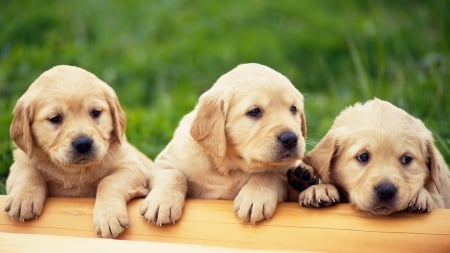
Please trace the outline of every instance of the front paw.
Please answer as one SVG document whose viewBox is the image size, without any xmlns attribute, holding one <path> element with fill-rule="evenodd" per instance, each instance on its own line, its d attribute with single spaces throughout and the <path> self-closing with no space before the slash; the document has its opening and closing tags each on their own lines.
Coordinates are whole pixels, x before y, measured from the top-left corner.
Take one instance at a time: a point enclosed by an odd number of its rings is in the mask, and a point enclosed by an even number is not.
<svg viewBox="0 0 450 253">
<path fill-rule="evenodd" d="M 181 218 L 181 216 L 185 201 L 185 194 L 178 191 L 172 190 L 163 190 L 153 189 L 148 195 L 143 202 L 140 208 L 140 212 L 142 216 L 146 219 L 148 223 L 153 223 L 160 226 L 163 224 L 173 224 Z"/>
<path fill-rule="evenodd" d="M 409 203 L 408 206 L 407 210 L 411 212 L 415 212 L 419 213 L 424 212 L 430 212 L 434 207 L 434 203 L 430 193 L 426 190 L 425 189 L 421 189 L 416 196 L 413 197 Z"/>
<path fill-rule="evenodd" d="M 271 218 L 275 212 L 278 201 L 278 197 L 277 194 L 269 189 L 252 190 L 248 188 L 243 188 L 236 197 L 234 201 L 234 209 L 240 219 L 244 222 L 249 222 L 255 224 L 260 221 L 265 219 L 267 220 Z"/>
<path fill-rule="evenodd" d="M 338 203 L 340 199 L 339 194 L 337 189 L 334 185 L 328 184 L 317 184 L 319 185 L 314 185 L 301 192 L 299 196 L 299 204 L 303 206 L 310 207 L 320 207 L 329 206 Z"/>
<path fill-rule="evenodd" d="M 41 215 L 46 198 L 45 189 L 31 189 L 33 190 L 17 191 L 12 191 L 6 200 L 4 205 L 4 209 L 7 213 L 11 219 L 23 221 L 31 219 L 37 217 Z"/>
<path fill-rule="evenodd" d="M 121 234 L 128 226 L 128 218 L 127 207 L 126 202 L 120 203 L 119 204 L 120 200 L 116 200 L 114 201 L 100 201 L 102 202 L 96 201 L 93 212 L 95 229 L 98 235 L 104 238 L 115 238 Z M 116 203 L 114 204 L 106 204 L 108 203 Z"/>
<path fill-rule="evenodd" d="M 318 184 L 318 179 L 314 174 L 314 173 L 313 169 L 309 166 L 303 163 L 300 164 L 300 165 L 287 171 L 287 176 L 288 184 L 294 189 L 300 192 L 301 192 L 308 188 L 309 186 Z"/>
</svg>

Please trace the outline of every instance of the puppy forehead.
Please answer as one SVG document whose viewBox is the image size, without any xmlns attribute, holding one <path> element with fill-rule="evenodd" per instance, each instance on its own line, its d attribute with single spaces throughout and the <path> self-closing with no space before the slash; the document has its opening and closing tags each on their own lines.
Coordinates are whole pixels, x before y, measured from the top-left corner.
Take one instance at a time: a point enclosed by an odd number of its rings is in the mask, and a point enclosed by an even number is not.
<svg viewBox="0 0 450 253">
<path fill-rule="evenodd" d="M 261 85 L 255 85 L 252 87 L 248 86 L 236 89 L 232 91 L 230 96 L 225 96 L 225 100 L 229 100 L 230 104 L 234 104 L 238 105 L 242 108 L 248 108 L 256 106 L 266 107 L 273 106 L 273 107 L 280 106 L 297 106 L 299 110 L 303 110 L 303 99 L 299 93 L 291 89 L 281 89 L 273 86 Z"/>
<path fill-rule="evenodd" d="M 280 73 L 269 67 L 264 65 L 253 63 L 239 65 L 219 78 L 214 85 L 213 88 L 223 92 L 225 94 L 230 93 L 244 96 L 250 98 L 252 95 L 256 97 L 276 97 L 287 100 L 289 97 L 303 101 L 303 96 L 290 81 L 289 79 Z M 226 97 L 232 97 L 230 94 Z"/>
<path fill-rule="evenodd" d="M 98 78 L 93 74 L 81 68 L 73 66 L 63 65 L 58 65 L 44 72 L 32 83 L 25 94 L 31 96 L 35 96 L 46 95 L 50 93 L 57 94 L 55 93 L 71 95 L 70 94 L 86 93 L 94 94 L 102 92 L 102 90 L 108 89 L 109 86 Z"/>
<path fill-rule="evenodd" d="M 338 132 L 353 132 L 366 129 L 371 129 L 378 130 L 380 134 L 396 136 L 409 135 L 424 140 L 428 140 L 432 139 L 431 133 L 420 120 L 412 116 L 400 108 L 395 106 L 388 102 L 377 99 L 373 99 L 363 104 L 358 103 L 343 110 L 334 121 L 333 127 Z"/>
</svg>

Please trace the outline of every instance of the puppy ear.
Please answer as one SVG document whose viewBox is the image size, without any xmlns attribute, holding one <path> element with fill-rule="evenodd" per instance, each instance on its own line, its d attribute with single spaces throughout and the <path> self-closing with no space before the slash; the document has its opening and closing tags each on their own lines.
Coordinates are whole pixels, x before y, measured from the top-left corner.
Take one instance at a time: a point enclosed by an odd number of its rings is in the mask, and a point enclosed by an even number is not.
<svg viewBox="0 0 450 253">
<path fill-rule="evenodd" d="M 30 105 L 26 105 L 22 99 L 19 99 L 13 111 L 13 118 L 10 127 L 10 134 L 11 138 L 17 146 L 19 148 L 25 152 L 28 156 L 32 156 L 33 140 L 31 129 L 31 125 L 33 118 L 33 111 Z"/>
<path fill-rule="evenodd" d="M 119 145 L 124 137 L 127 121 L 126 115 L 122 108 L 120 104 L 117 96 L 110 86 L 109 88 L 109 85 L 106 94 L 107 102 L 110 109 L 113 122 L 113 131 L 112 133 L 113 141 L 118 141 Z"/>
<path fill-rule="evenodd" d="M 301 131 L 302 135 L 306 140 L 307 132 L 306 118 L 304 113 L 302 113 L 300 114 L 301 124 Z"/>
<path fill-rule="evenodd" d="M 310 152 L 309 151 L 303 160 L 307 164 L 313 167 L 315 171 L 319 174 L 320 179 L 325 183 L 329 183 L 330 179 L 329 175 L 335 154 L 337 151 L 337 144 L 335 139 L 332 134 L 333 133 L 328 132 L 314 148 Z"/>
<path fill-rule="evenodd" d="M 439 194 L 445 196 L 442 193 L 450 191 L 450 173 L 446 163 L 443 157 L 439 151 L 436 147 L 433 141 L 428 141 L 426 144 L 428 158 L 427 161 L 427 166 L 430 171 L 432 183 L 435 187 Z M 450 201 L 450 198 L 449 200 L 446 201 Z"/>
<path fill-rule="evenodd" d="M 200 97 L 196 110 L 196 114 L 191 126 L 190 133 L 194 140 L 201 145 L 206 152 L 218 157 L 224 157 L 226 150 L 225 122 L 224 103 L 220 98 L 219 94 L 214 92 L 209 91 Z"/>
</svg>

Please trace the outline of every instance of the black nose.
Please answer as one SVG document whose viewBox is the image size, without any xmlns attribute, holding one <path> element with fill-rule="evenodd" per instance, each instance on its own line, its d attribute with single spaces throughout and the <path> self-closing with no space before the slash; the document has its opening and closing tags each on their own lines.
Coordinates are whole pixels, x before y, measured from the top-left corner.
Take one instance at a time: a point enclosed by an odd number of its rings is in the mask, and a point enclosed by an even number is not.
<svg viewBox="0 0 450 253">
<path fill-rule="evenodd" d="M 72 141 L 72 146 L 75 151 L 80 154 L 84 154 L 89 153 L 92 149 L 93 140 L 91 138 L 84 136 L 82 136 L 77 138 Z"/>
<path fill-rule="evenodd" d="M 296 134 L 292 132 L 282 132 L 278 137 L 279 142 L 286 148 L 288 149 L 292 149 L 296 147 L 297 147 L 298 138 Z"/>
<path fill-rule="evenodd" d="M 393 184 L 389 183 L 383 183 L 378 185 L 374 188 L 377 195 L 378 199 L 385 201 L 388 201 L 394 198 L 395 194 L 396 196 L 397 189 Z"/>
</svg>

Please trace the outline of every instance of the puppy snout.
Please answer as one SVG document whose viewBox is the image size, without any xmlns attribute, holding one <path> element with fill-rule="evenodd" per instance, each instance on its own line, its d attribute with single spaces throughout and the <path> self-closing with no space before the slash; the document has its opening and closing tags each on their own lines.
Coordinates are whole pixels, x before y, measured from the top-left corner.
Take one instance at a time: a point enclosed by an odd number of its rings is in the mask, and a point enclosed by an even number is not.
<svg viewBox="0 0 450 253">
<path fill-rule="evenodd" d="M 382 183 L 374 187 L 374 189 L 376 194 L 379 200 L 386 201 L 388 201 L 394 198 L 397 192 L 397 188 L 393 184 L 389 183 Z"/>
<path fill-rule="evenodd" d="M 85 136 L 82 136 L 78 137 L 72 141 L 72 146 L 75 151 L 79 154 L 85 154 L 90 153 L 93 147 L 93 140 L 90 138 Z"/>
<path fill-rule="evenodd" d="M 283 132 L 278 136 L 278 140 L 282 145 L 284 147 L 287 149 L 293 149 L 297 147 L 298 139 L 297 135 L 295 133 L 291 132 Z"/>
</svg>

